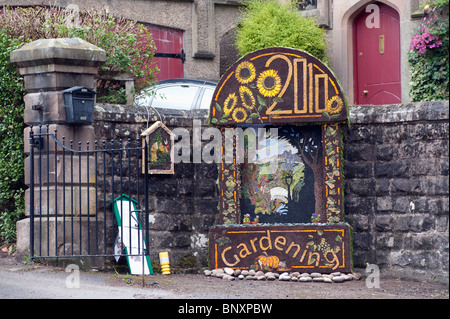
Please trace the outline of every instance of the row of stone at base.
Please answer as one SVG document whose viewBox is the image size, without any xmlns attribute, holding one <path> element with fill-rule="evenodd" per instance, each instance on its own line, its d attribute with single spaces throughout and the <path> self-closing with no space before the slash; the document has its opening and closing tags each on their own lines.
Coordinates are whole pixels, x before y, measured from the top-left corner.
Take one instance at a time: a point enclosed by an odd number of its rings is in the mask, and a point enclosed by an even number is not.
<svg viewBox="0 0 450 319">
<path fill-rule="evenodd" d="M 230 268 L 218 268 L 220 269 L 206 270 L 203 273 L 207 276 L 222 278 L 224 280 L 233 280 L 237 279 L 242 280 L 256 280 L 265 281 L 263 280 L 273 281 L 277 280 L 282 281 L 307 282 L 326 282 L 331 283 L 336 282 L 336 283 L 353 280 L 358 280 L 361 278 L 361 274 L 357 273 L 349 273 L 347 274 L 336 272 L 329 274 L 313 273 L 285 272 L 280 274 L 275 272 L 267 272 L 251 270 L 242 270 L 238 269 L 234 270 Z"/>
</svg>

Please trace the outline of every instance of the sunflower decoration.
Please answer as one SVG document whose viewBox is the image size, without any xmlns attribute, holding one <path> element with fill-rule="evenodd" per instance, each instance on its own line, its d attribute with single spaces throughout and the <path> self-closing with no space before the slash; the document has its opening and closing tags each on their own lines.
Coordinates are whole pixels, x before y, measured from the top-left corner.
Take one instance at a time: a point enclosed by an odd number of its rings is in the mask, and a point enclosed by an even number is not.
<svg viewBox="0 0 450 319">
<path fill-rule="evenodd" d="M 281 79 L 279 76 L 277 71 L 272 69 L 270 69 L 261 73 L 259 77 L 258 78 L 257 83 L 256 85 L 259 90 L 260 93 L 265 97 L 273 97 L 277 95 L 280 91 L 281 89 Z"/>
<path fill-rule="evenodd" d="M 254 98 L 253 94 L 249 88 L 245 86 L 240 86 L 239 91 L 240 96 L 242 103 L 242 104 L 245 108 L 250 109 L 254 108 L 256 103 L 255 96 Z"/>
<path fill-rule="evenodd" d="M 256 75 L 256 70 L 254 66 L 251 62 L 247 61 L 245 61 L 240 64 L 237 67 L 235 72 L 235 76 L 239 83 L 243 84 L 247 84 L 251 82 L 255 79 Z"/>
<path fill-rule="evenodd" d="M 335 114 L 339 113 L 342 109 L 344 104 L 342 99 L 337 95 L 336 95 L 327 101 L 326 110 L 329 114 Z"/>
<path fill-rule="evenodd" d="M 227 115 L 234 109 L 237 103 L 238 99 L 235 93 L 230 93 L 224 102 L 224 114 Z"/>
<path fill-rule="evenodd" d="M 245 121 L 246 120 L 248 115 L 247 114 L 244 108 L 240 107 L 236 107 L 232 114 L 232 116 L 233 120 L 237 123 L 241 123 Z"/>
</svg>

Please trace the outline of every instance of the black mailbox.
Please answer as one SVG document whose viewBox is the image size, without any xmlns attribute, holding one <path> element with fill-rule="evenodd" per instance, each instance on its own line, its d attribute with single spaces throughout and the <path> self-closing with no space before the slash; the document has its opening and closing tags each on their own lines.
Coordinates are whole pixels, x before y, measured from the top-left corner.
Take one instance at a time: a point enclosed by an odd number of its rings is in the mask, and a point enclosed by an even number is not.
<svg viewBox="0 0 450 319">
<path fill-rule="evenodd" d="M 96 91 L 90 89 L 82 86 L 76 86 L 71 88 L 64 90 L 63 91 L 65 106 L 66 116 L 66 123 L 82 124 L 93 123 L 93 116 L 95 99 Z"/>
</svg>

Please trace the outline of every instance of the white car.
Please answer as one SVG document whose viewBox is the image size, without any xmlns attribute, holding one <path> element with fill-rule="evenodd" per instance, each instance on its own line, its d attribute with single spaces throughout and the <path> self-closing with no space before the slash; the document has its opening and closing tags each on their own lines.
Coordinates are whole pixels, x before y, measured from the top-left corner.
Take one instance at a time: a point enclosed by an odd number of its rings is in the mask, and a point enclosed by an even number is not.
<svg viewBox="0 0 450 319">
<path fill-rule="evenodd" d="M 181 79 L 176 79 L 164 80 L 153 86 L 145 89 L 135 99 L 134 104 L 141 106 L 150 106 L 156 108 L 164 108 L 182 110 L 188 110 L 209 109 L 214 91 L 217 85 L 216 81 L 210 81 L 194 79 L 183 78 Z"/>
</svg>

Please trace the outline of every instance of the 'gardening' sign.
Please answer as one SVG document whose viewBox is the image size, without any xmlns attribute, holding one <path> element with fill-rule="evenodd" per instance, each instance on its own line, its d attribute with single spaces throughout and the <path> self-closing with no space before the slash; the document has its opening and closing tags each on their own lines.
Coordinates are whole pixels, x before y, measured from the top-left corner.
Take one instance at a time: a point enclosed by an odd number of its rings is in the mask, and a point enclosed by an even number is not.
<svg viewBox="0 0 450 319">
<path fill-rule="evenodd" d="M 210 232 L 210 259 L 212 268 L 221 268 L 225 267 L 271 271 L 292 271 L 329 273 L 337 271 L 346 272 L 351 271 L 351 258 L 350 237 L 348 224 L 327 224 L 319 227 L 308 225 L 246 226 L 220 226 L 212 228 Z"/>
</svg>

